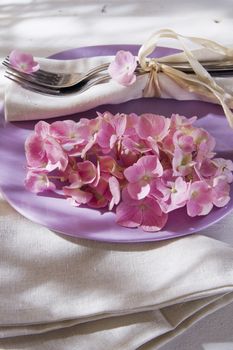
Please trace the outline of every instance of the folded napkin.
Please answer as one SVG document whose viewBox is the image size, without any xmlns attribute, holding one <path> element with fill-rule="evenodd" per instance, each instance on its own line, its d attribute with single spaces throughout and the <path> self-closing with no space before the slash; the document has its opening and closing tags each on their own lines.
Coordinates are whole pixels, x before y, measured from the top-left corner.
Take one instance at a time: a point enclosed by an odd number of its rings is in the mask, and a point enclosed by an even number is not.
<svg viewBox="0 0 233 350">
<path fill-rule="evenodd" d="M 11 121 L 30 120 L 43 119 L 68 115 L 88 110 L 104 104 L 117 104 L 143 97 L 151 97 L 155 96 L 163 98 L 171 98 L 179 100 L 200 100 L 213 102 L 222 104 L 230 125 L 233 126 L 233 116 L 228 107 L 233 107 L 233 78 L 211 78 L 199 63 L 198 60 L 206 59 L 221 60 L 230 56 L 233 57 L 233 49 L 223 47 L 211 41 L 198 38 L 189 38 L 193 43 L 198 43 L 201 48 L 190 51 L 183 41 L 183 37 L 170 30 L 164 30 L 154 34 L 141 48 L 138 55 L 140 64 L 147 74 L 138 76 L 135 83 L 126 87 L 119 84 L 113 80 L 105 83 L 94 86 L 81 94 L 77 93 L 67 96 L 62 96 L 58 97 L 42 95 L 22 88 L 14 83 L 10 83 L 6 89 L 5 100 L 5 114 L 6 120 Z M 38 58 L 41 68 L 49 71 L 72 72 L 77 72 L 82 73 L 100 64 L 113 61 L 114 57 L 109 56 L 101 57 L 84 58 L 67 61 L 50 59 Z M 147 56 L 153 52 L 160 37 L 174 38 L 182 45 L 183 49 L 182 53 L 164 57 L 158 60 L 152 60 L 149 66 L 146 63 Z M 181 61 L 189 61 L 195 71 L 196 75 L 185 74 L 171 68 L 166 65 L 167 62 L 178 62 Z"/>
<path fill-rule="evenodd" d="M 0 349 L 49 350 L 53 349 L 72 350 L 103 350 L 107 349 L 118 350 L 139 350 L 157 349 L 201 318 L 229 303 L 233 300 L 233 249 L 224 243 L 198 234 L 168 241 L 139 244 L 108 244 L 62 236 L 31 222 L 24 218 L 2 200 L 0 204 L 0 328 Z"/>
</svg>

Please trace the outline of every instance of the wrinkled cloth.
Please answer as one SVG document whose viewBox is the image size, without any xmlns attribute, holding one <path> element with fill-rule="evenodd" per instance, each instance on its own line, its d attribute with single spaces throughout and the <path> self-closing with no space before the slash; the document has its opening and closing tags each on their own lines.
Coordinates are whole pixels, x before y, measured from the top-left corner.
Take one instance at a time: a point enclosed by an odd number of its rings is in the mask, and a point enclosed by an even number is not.
<svg viewBox="0 0 233 350">
<path fill-rule="evenodd" d="M 0 233 L 1 237 L 0 254 L 0 349 L 49 350 L 53 349 L 72 350 L 103 350 L 107 348 L 115 350 L 156 349 L 186 329 L 195 322 L 232 301 L 233 297 L 233 249 L 225 243 L 197 234 L 167 241 L 141 244 L 113 244 L 82 240 L 58 234 L 29 221 L 13 210 L 5 201 L 0 201 Z"/>
<path fill-rule="evenodd" d="M 85 111 L 105 104 L 117 104 L 143 97 L 145 88 L 148 85 L 149 73 L 137 77 L 136 81 L 133 85 L 126 87 L 119 84 L 113 80 L 105 83 L 99 84 L 80 94 L 78 92 L 63 96 L 51 96 L 39 94 L 35 92 L 24 89 L 15 83 L 9 82 L 6 88 L 5 97 L 5 118 L 9 121 L 32 120 L 45 119 L 67 115 Z M 38 58 L 37 59 L 42 69 L 56 72 L 79 73 L 85 72 L 103 63 L 111 62 L 115 57 L 110 56 L 98 57 L 83 58 L 71 60 L 61 60 Z M 175 81 L 162 72 L 160 72 L 157 77 L 160 88 L 160 97 L 164 98 L 180 100 L 200 100 L 213 102 L 213 98 L 190 92 L 176 83 Z M 193 53 L 197 59 L 201 60 L 204 58 L 210 60 L 221 60 L 222 56 L 205 49 L 196 49 Z M 222 77 L 220 78 L 215 78 L 215 82 L 224 89 L 227 94 L 233 95 L 233 77 Z M 170 61 L 175 62 L 184 61 L 185 58 L 183 53 L 178 53 L 159 60 L 163 64 Z"/>
</svg>

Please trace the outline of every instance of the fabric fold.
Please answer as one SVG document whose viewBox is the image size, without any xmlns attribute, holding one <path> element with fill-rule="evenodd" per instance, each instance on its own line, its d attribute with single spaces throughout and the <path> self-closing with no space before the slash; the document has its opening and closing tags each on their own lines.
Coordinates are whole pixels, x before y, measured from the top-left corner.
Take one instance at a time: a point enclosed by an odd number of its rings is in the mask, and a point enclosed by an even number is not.
<svg viewBox="0 0 233 350">
<path fill-rule="evenodd" d="M 0 349 L 60 349 L 69 350 L 74 348 L 104 350 L 107 344 L 113 349 L 141 350 L 158 348 L 197 321 L 233 300 L 233 249 L 224 243 L 198 234 L 162 242 L 123 245 L 81 240 L 57 234 L 29 221 L 16 212 L 6 202 L 1 202 L 0 229 L 1 235 L 0 258 L 0 297 L 1 301 L 0 312 Z"/>
<path fill-rule="evenodd" d="M 154 82 L 149 73 L 137 77 L 136 81 L 133 85 L 126 87 L 119 84 L 112 80 L 106 83 L 99 84 L 80 94 L 78 92 L 65 96 L 49 96 L 40 94 L 24 89 L 12 82 L 8 84 L 5 94 L 5 117 L 7 121 L 34 120 L 65 116 L 88 110 L 104 104 L 117 104 L 143 97 L 145 93 L 145 89 L 148 85 L 155 86 L 161 98 L 181 100 L 200 100 L 217 103 L 216 99 L 210 92 L 203 94 L 201 86 L 198 90 L 199 94 L 188 90 L 184 82 L 175 81 L 172 77 L 172 72 L 170 77 L 163 72 L 159 72 L 157 80 L 159 87 Z M 42 58 L 38 59 L 42 69 L 47 70 L 65 72 L 84 72 L 103 63 L 110 62 L 115 58 L 112 56 L 105 56 L 103 57 L 90 57 L 64 61 L 65 60 L 46 59 Z M 214 78 L 215 83 L 226 92 L 227 96 L 233 95 L 233 78 L 229 77 L 224 78 Z M 191 52 L 195 55 L 197 51 L 197 57 L 200 61 L 205 57 L 222 60 L 222 56 L 205 49 L 198 49 Z M 163 64 L 170 62 L 178 62 L 184 59 L 184 53 L 178 53 L 158 59 Z M 228 106 L 233 108 L 233 99 L 228 102 Z M 190 80 L 195 76 L 190 74 Z M 171 72 L 168 66 L 167 71 Z"/>
</svg>

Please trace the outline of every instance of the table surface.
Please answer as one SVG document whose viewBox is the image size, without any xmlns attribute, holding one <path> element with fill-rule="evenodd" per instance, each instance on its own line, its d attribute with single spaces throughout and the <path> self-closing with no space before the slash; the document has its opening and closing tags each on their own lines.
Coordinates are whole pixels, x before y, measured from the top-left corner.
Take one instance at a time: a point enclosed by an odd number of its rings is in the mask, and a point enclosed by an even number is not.
<svg viewBox="0 0 233 350">
<path fill-rule="evenodd" d="M 210 0 L 144 0 L 116 1 L 84 0 L 0 0 L 0 57 L 1 61 L 13 49 L 18 48 L 22 50 L 31 52 L 35 56 L 47 56 L 56 52 L 72 48 L 83 46 L 105 44 L 139 44 L 144 42 L 151 33 L 162 28 L 170 28 L 182 34 L 186 35 L 206 37 L 227 45 L 233 46 L 232 34 L 233 30 L 233 0 L 216 1 Z M 233 303 L 200 321 L 183 334 L 160 349 L 164 350 L 233 350 Z M 233 224 L 231 214 L 228 217 L 206 230 L 205 234 L 233 245 Z M 4 69 L 0 68 L 0 100 L 4 94 L 5 79 L 2 74 Z M 169 45 L 174 44 L 170 40 Z"/>
</svg>

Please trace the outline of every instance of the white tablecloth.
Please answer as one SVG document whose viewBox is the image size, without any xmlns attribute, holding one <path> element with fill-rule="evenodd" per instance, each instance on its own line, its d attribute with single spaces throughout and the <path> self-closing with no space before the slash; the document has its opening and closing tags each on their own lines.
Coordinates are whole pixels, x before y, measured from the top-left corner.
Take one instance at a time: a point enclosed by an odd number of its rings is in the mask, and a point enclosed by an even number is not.
<svg viewBox="0 0 233 350">
<path fill-rule="evenodd" d="M 53 53 L 70 48 L 91 45 L 119 43 L 142 43 L 153 31 L 166 27 L 171 28 L 185 35 L 204 36 L 229 45 L 233 44 L 232 34 L 233 28 L 233 0 L 224 0 L 217 2 L 210 0 L 195 1 L 187 0 L 158 0 L 110 1 L 105 2 L 96 0 L 77 1 L 71 0 L 0 0 L 0 55 L 1 59 L 14 48 L 30 51 L 33 55 L 47 56 Z M 223 309 L 202 320 L 186 332 L 161 349 L 165 350 L 228 350 L 233 349 L 233 328 L 232 324 L 233 304 Z M 205 231 L 205 234 L 233 245 L 232 215 L 226 218 Z M 5 80 L 1 73 L 0 82 L 0 97 L 3 98 Z"/>
</svg>

